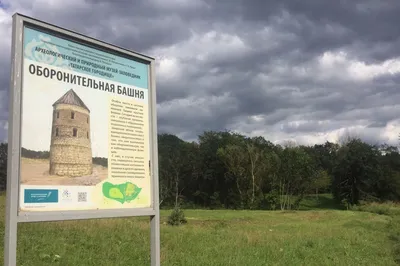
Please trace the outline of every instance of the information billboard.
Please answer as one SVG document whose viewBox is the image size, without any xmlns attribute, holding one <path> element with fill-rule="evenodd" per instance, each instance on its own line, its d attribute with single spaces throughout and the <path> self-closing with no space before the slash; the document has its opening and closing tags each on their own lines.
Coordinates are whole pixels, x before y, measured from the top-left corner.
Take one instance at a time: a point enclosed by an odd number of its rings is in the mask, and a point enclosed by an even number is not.
<svg viewBox="0 0 400 266">
<path fill-rule="evenodd" d="M 24 26 L 23 46 L 22 97 L 21 138 L 20 211 L 41 211 L 151 207 L 151 187 L 149 165 L 149 66 L 143 63 L 84 45 L 28 26 Z"/>
<path fill-rule="evenodd" d="M 20 14 L 14 14 L 13 19 L 12 56 L 12 71 L 10 89 L 7 194 L 7 215 L 5 241 L 5 265 L 15 265 L 17 222 L 31 222 L 133 216 L 151 216 L 152 265 L 159 265 L 159 222 L 156 105 L 154 66 L 153 58 L 106 43 Z"/>
</svg>

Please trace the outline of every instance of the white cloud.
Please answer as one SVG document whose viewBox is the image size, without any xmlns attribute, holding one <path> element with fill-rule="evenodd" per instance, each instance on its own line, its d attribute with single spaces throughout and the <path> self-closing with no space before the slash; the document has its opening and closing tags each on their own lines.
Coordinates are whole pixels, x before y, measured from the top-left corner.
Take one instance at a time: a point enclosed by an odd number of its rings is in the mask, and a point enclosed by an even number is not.
<svg viewBox="0 0 400 266">
<path fill-rule="evenodd" d="M 0 133 L 1 131 L 0 138 L 0 142 L 8 142 L 8 121 L 0 121 Z"/>
<path fill-rule="evenodd" d="M 202 61 L 217 61 L 226 58 L 236 58 L 251 51 L 251 48 L 246 45 L 245 41 L 238 36 L 219 32 L 212 30 L 205 33 L 197 33 L 193 31 L 190 39 L 167 47 L 157 48 L 151 52 L 151 54 L 160 55 L 168 55 L 179 60 L 188 59 L 196 60 L 200 65 Z"/>
<path fill-rule="evenodd" d="M 336 52 L 328 51 L 325 52 L 317 59 L 322 71 L 328 76 L 335 77 L 340 77 L 344 75 L 351 79 L 358 81 L 368 81 L 385 74 L 391 74 L 391 75 L 400 73 L 400 58 L 396 58 L 390 59 L 378 64 L 368 64 L 365 62 L 356 60 L 351 58 L 346 52 L 342 51 Z"/>
<path fill-rule="evenodd" d="M 398 142 L 399 144 L 400 125 L 400 120 L 394 120 L 390 122 L 381 130 L 381 137 L 385 138 L 386 139 L 391 143 L 397 144 Z"/>
<path fill-rule="evenodd" d="M 175 81 L 179 80 L 180 77 L 181 79 L 182 70 L 179 65 L 179 60 L 178 62 L 177 58 L 171 58 L 162 58 L 161 59 L 157 61 L 157 78 L 159 78 L 163 80 L 164 81 Z"/>
<path fill-rule="evenodd" d="M 163 103 L 158 106 L 158 115 L 164 117 L 169 117 L 172 119 L 187 119 L 191 117 L 195 114 L 198 120 L 206 118 L 212 118 L 215 114 L 215 110 L 223 107 L 226 111 L 230 109 L 234 109 L 235 107 L 232 101 L 228 94 L 225 94 L 220 96 L 198 97 L 189 97 L 185 99 L 178 99 Z"/>
</svg>

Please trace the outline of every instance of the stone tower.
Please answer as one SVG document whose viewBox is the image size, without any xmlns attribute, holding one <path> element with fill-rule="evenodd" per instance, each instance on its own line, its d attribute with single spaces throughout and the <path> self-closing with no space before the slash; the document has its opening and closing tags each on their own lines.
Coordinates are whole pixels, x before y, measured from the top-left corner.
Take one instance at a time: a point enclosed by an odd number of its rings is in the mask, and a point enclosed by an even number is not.
<svg viewBox="0 0 400 266">
<path fill-rule="evenodd" d="M 90 134 L 90 111 L 88 108 L 75 92 L 72 89 L 67 92 L 53 104 L 53 113 L 50 152 L 50 167 L 49 171 L 50 175 L 71 176 L 80 176 L 92 174 L 92 154 Z"/>
</svg>

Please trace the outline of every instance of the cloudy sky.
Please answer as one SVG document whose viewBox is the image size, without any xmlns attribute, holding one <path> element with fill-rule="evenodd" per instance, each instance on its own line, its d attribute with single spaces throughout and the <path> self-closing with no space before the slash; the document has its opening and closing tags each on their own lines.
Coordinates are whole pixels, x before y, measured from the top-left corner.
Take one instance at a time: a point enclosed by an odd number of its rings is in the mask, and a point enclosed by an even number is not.
<svg viewBox="0 0 400 266">
<path fill-rule="evenodd" d="M 335 141 L 343 134 L 355 134 L 370 142 L 398 144 L 400 103 L 400 30 L 398 16 L 400 9 L 400 0 L 373 1 L 287 0 L 150 0 L 143 1 L 81 0 L 1 0 L 0 9 L 0 140 L 7 140 L 7 130 L 11 21 L 11 16 L 15 11 L 30 16 L 155 57 L 157 61 L 158 119 L 159 132 L 173 133 L 186 140 L 194 140 L 205 130 L 233 130 L 251 136 L 261 135 L 274 142 L 294 140 L 301 144 L 308 144 Z"/>
</svg>

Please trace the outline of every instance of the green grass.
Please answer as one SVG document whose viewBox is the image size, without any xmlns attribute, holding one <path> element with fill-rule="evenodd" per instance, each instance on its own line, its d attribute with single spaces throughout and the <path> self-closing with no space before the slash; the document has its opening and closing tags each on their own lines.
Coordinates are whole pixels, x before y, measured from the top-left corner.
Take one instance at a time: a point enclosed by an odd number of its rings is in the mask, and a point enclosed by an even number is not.
<svg viewBox="0 0 400 266">
<path fill-rule="evenodd" d="M 184 210 L 189 223 L 179 227 L 172 227 L 165 224 L 170 211 L 165 210 L 161 211 L 162 216 L 161 227 L 161 265 L 185 266 L 198 265 L 231 265 L 375 265 L 396 265 L 393 254 L 393 232 L 388 229 L 394 219 L 390 216 L 366 212 L 316 209 L 293 212 L 205 210 Z M 113 219 L 23 224 L 18 225 L 18 266 L 41 265 L 150 265 L 149 223 L 147 218 L 123 218 Z M 0 197 L 0 203 L 2 228 L 4 228 L 4 197 Z M 312 199 L 308 199 L 302 209 L 313 208 Z M 322 202 L 315 202 L 314 206 L 319 206 Z M 0 236 L 4 236 L 3 230 Z"/>
<path fill-rule="evenodd" d="M 386 215 L 390 216 L 392 218 L 388 224 L 387 229 L 389 233 L 389 239 L 391 240 L 393 247 L 392 249 L 395 262 L 396 262 L 400 265 L 400 203 L 386 202 L 388 203 L 377 203 L 363 204 L 359 206 L 354 207 L 353 210 L 355 210 Z"/>
</svg>

